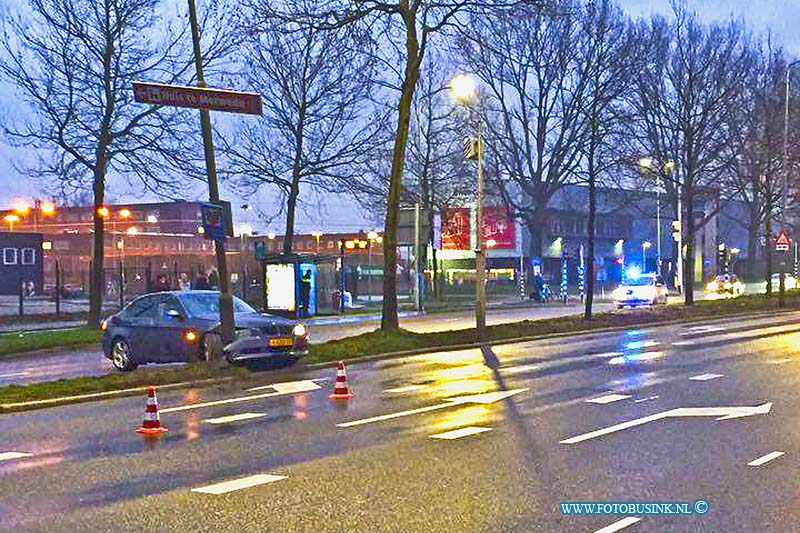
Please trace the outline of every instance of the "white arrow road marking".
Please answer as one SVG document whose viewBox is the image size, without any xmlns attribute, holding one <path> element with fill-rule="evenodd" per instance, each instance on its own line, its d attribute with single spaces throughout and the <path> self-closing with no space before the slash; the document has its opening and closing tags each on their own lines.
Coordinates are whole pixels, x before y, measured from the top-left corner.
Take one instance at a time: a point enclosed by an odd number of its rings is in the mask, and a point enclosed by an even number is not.
<svg viewBox="0 0 800 533">
<path fill-rule="evenodd" d="M 214 424 L 223 424 L 265 417 L 268 415 L 265 413 L 259 413 L 247 412 L 239 414 L 208 419 L 203 420 L 203 422 Z"/>
<path fill-rule="evenodd" d="M 789 358 L 784 358 L 782 359 L 772 360 L 768 361 L 769 364 L 778 365 L 788 363 L 793 361 L 793 359 Z"/>
<path fill-rule="evenodd" d="M 280 383 L 271 385 L 278 392 L 267 393 L 226 399 L 222 400 L 199 403 L 169 408 L 160 409 L 160 414 L 183 411 L 216 406 L 257 400 L 272 397 L 295 393 L 304 392 L 320 389 L 321 387 L 312 381 L 307 381 Z"/>
<path fill-rule="evenodd" d="M 757 414 L 768 414 L 772 406 L 771 401 L 758 406 L 728 407 L 684 408 L 679 408 L 665 411 L 611 426 L 559 441 L 563 444 L 573 444 L 592 439 L 665 418 L 682 417 L 696 417 L 700 416 L 719 417 L 715 420 L 724 420 L 749 416 Z"/>
<path fill-rule="evenodd" d="M 601 529 L 596 531 L 595 533 L 613 533 L 627 527 L 640 521 L 642 519 L 638 517 L 626 517 L 605 527 Z"/>
<path fill-rule="evenodd" d="M 425 407 L 383 415 L 337 424 L 337 427 L 346 428 L 358 426 L 418 414 L 470 403 L 484 404 L 488 404 L 496 402 L 525 391 L 529 390 L 527 387 L 522 389 L 517 389 L 450 398 L 443 403 Z"/>
<path fill-rule="evenodd" d="M 778 451 L 774 451 L 754 460 L 746 464 L 749 466 L 757 467 L 762 465 L 785 454 L 785 452 Z"/>
<path fill-rule="evenodd" d="M 652 400 L 658 399 L 659 397 L 658 395 L 654 395 L 652 396 L 651 396 L 634 400 L 635 403 L 639 403 Z"/>
<path fill-rule="evenodd" d="M 271 388 L 278 392 L 285 394 L 297 392 L 305 392 L 322 388 L 314 382 L 319 380 L 303 380 L 299 381 L 279 383 L 256 387 L 247 389 L 247 392 L 252 392 Z"/>
<path fill-rule="evenodd" d="M 606 404 L 626 399 L 631 397 L 630 395 L 616 394 L 610 394 L 603 396 L 586 400 L 587 403 Z"/>
<path fill-rule="evenodd" d="M 192 489 L 191 492 L 203 493 L 217 495 L 278 481 L 287 478 L 287 476 L 283 476 L 268 474 L 259 474 L 219 483 L 203 487 Z"/>
<path fill-rule="evenodd" d="M 448 440 L 452 440 L 485 432 L 491 431 L 491 428 L 469 426 L 462 428 L 429 436 L 431 438 Z"/>
<path fill-rule="evenodd" d="M 709 373 L 699 375 L 693 376 L 688 378 L 689 380 L 698 381 L 706 381 L 715 379 L 725 376 L 721 374 Z"/>
<path fill-rule="evenodd" d="M 400 393 L 409 392 L 426 388 L 426 386 L 422 385 L 408 385 L 410 386 L 399 387 L 397 388 L 387 389 L 383 392 L 392 393 Z"/>
<path fill-rule="evenodd" d="M 11 460 L 21 458 L 29 457 L 33 455 L 33 454 L 25 452 L 18 452 L 13 451 L 9 452 L 0 452 L 0 461 Z"/>
</svg>

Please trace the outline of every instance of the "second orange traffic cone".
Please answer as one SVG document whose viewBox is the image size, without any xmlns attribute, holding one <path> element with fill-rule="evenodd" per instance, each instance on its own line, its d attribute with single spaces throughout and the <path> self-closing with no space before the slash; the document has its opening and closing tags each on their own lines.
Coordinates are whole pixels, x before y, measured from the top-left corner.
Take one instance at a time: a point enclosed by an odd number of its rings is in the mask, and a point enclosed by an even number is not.
<svg viewBox="0 0 800 533">
<path fill-rule="evenodd" d="M 160 424 L 160 418 L 158 412 L 158 404 L 155 389 L 151 384 L 146 391 L 148 395 L 144 417 L 142 425 L 134 430 L 138 433 L 146 435 L 156 435 L 168 431 L 168 428 Z"/>
<path fill-rule="evenodd" d="M 343 399 L 352 398 L 354 395 L 350 389 L 347 382 L 345 365 L 343 361 L 339 361 L 338 366 L 336 380 L 334 390 L 330 397 L 334 399 Z"/>
</svg>

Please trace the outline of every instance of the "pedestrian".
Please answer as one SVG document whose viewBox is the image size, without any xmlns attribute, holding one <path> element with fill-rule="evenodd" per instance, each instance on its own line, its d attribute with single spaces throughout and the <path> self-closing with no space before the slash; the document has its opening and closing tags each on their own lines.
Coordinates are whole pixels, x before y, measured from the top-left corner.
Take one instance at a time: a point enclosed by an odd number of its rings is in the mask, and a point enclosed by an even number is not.
<svg viewBox="0 0 800 533">
<path fill-rule="evenodd" d="M 216 269 L 212 268 L 207 275 L 206 279 L 210 289 L 217 290 L 219 286 L 219 275 Z"/>
<path fill-rule="evenodd" d="M 207 276 L 202 272 L 198 272 L 195 279 L 194 284 L 192 288 L 194 290 L 210 290 L 211 288 Z"/>
<path fill-rule="evenodd" d="M 170 291 L 171 289 L 170 285 L 167 278 L 166 274 L 160 274 L 157 278 L 156 282 L 154 286 L 154 292 L 161 292 Z"/>
<path fill-rule="evenodd" d="M 311 288 L 311 270 L 306 270 L 300 280 L 299 292 L 300 294 L 300 318 L 306 318 L 310 317 L 310 312 L 309 307 Z"/>
</svg>

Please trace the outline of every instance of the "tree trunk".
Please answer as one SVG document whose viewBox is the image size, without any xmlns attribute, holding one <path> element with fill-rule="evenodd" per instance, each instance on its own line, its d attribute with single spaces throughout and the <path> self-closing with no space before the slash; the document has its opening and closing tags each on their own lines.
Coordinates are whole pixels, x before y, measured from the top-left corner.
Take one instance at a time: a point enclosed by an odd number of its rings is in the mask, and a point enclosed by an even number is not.
<svg viewBox="0 0 800 533">
<path fill-rule="evenodd" d="M 588 174 L 589 178 L 588 185 L 589 200 L 587 228 L 587 257 L 584 274 L 586 293 L 584 315 L 584 320 L 590 320 L 592 317 L 592 310 L 595 278 L 594 273 L 595 236 L 596 201 L 595 154 L 595 150 L 593 145 L 590 149 L 588 164 Z"/>
<path fill-rule="evenodd" d="M 695 235 L 696 233 L 693 209 L 693 194 L 692 187 L 684 185 L 683 219 L 685 228 L 686 228 L 684 244 L 686 248 L 686 255 L 683 267 L 683 280 L 685 299 L 685 305 L 690 306 L 694 304 L 694 272 L 695 248 Z M 688 177 L 692 174 L 687 173 L 687 181 Z"/>
<path fill-rule="evenodd" d="M 94 196 L 93 225 L 93 243 L 92 266 L 90 276 L 90 304 L 88 322 L 88 326 L 92 328 L 99 327 L 102 308 L 104 289 L 103 285 L 104 271 L 104 220 L 98 211 L 104 205 L 104 181 L 105 159 L 104 154 L 100 153 L 94 172 L 93 192 Z"/>
<path fill-rule="evenodd" d="M 286 254 L 291 254 L 293 247 L 294 226 L 295 222 L 296 205 L 299 194 L 299 172 L 296 178 L 293 176 L 292 186 L 287 201 L 287 208 L 286 223 L 283 247 L 283 252 Z"/>
<path fill-rule="evenodd" d="M 767 209 L 767 213 L 765 217 L 764 229 L 765 241 L 764 251 L 765 259 L 765 269 L 764 278 L 766 282 L 766 294 L 768 297 L 772 295 L 772 278 L 773 268 L 772 237 L 772 219 L 771 215 L 772 211 L 772 207 L 770 204 Z"/>
<path fill-rule="evenodd" d="M 384 264 L 382 312 L 381 329 L 385 331 L 399 328 L 397 308 L 397 226 L 400 200 L 403 186 L 403 174 L 413 98 L 420 71 L 421 58 L 416 26 L 416 12 L 405 14 L 406 38 L 406 62 L 398 110 L 398 121 L 394 143 L 384 231 Z"/>
<path fill-rule="evenodd" d="M 758 278 L 758 263 L 757 259 L 758 251 L 759 224 L 758 209 L 751 209 L 748 225 L 747 256 L 747 273 L 746 277 L 749 282 Z"/>
</svg>

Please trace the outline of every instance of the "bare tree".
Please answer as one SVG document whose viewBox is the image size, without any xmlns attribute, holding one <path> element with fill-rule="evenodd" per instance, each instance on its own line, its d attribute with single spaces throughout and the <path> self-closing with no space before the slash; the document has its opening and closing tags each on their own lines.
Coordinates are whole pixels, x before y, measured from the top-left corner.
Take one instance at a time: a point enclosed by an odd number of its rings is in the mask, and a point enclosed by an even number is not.
<svg viewBox="0 0 800 533">
<path fill-rule="evenodd" d="M 695 242 L 697 230 L 713 218 L 722 203 L 717 198 L 730 192 L 729 179 L 734 158 L 729 143 L 729 130 L 725 127 L 731 115 L 740 103 L 743 93 L 742 72 L 747 72 L 752 62 L 748 38 L 740 22 L 734 21 L 706 26 L 699 22 L 696 15 L 686 9 L 683 3 L 675 1 L 673 5 L 675 20 L 670 22 L 658 17 L 652 20 L 649 28 L 641 28 L 646 37 L 644 65 L 637 78 L 636 109 L 642 133 L 641 139 L 650 144 L 644 151 L 676 162 L 676 172 L 667 176 L 677 187 L 681 202 L 683 241 L 685 245 L 685 260 L 683 266 L 685 303 L 690 306 L 694 301 L 694 281 Z M 696 210 L 700 203 L 717 197 L 716 205 L 701 211 Z"/>
<path fill-rule="evenodd" d="M 382 315 L 381 328 L 387 330 L 398 329 L 397 298 L 397 231 L 400 202 L 403 190 L 403 180 L 413 101 L 423 59 L 433 36 L 458 23 L 471 12 L 483 12 L 489 8 L 536 1 L 527 0 L 366 0 L 353 3 L 347 0 L 296 1 L 291 7 L 277 6 L 271 2 L 263 7 L 267 18 L 276 17 L 302 25 L 325 29 L 332 29 L 355 25 L 362 25 L 373 29 L 381 43 L 396 44 L 388 47 L 400 53 L 395 58 L 402 65 L 400 98 L 397 103 L 397 121 L 393 145 L 388 194 L 386 198 L 386 214 L 384 230 L 384 263 Z"/>
<path fill-rule="evenodd" d="M 358 37 L 355 33 L 342 30 L 326 31 L 311 27 L 302 27 L 294 31 L 279 21 L 267 21 L 260 29 L 251 30 L 242 62 L 246 65 L 244 75 L 247 86 L 264 96 L 264 117 L 261 121 L 242 123 L 232 140 L 224 142 L 223 151 L 229 162 L 227 172 L 243 192 L 250 194 L 263 186 L 275 186 L 281 193 L 286 218 L 284 254 L 292 251 L 296 209 L 303 185 L 333 189 L 337 184 L 353 178 L 380 131 L 380 117 L 372 111 L 369 100 L 375 62 L 361 48 L 370 41 Z"/>
<path fill-rule="evenodd" d="M 576 44 L 581 38 L 580 9 L 578 2 L 560 2 L 562 11 L 558 13 L 544 12 L 525 4 L 512 10 L 497 11 L 493 17 L 471 17 L 468 32 L 463 33 L 459 40 L 462 62 L 477 74 L 487 89 L 488 138 L 486 146 L 497 165 L 495 176 L 496 184 L 507 205 L 512 206 L 525 224 L 532 239 L 530 252 L 533 257 L 541 257 L 544 221 L 549 200 L 567 183 L 576 181 L 586 134 L 586 117 L 583 106 L 587 96 L 589 64 L 581 62 Z"/>
<path fill-rule="evenodd" d="M 629 79 L 636 74 L 639 43 L 634 29 L 616 6 L 609 0 L 601 0 L 586 6 L 582 19 L 582 36 L 579 42 L 580 59 L 588 68 L 586 97 L 581 107 L 586 119 L 587 136 L 585 144 L 580 147 L 584 150 L 586 179 L 588 187 L 587 254 L 588 274 L 586 278 L 586 294 L 584 316 L 586 320 L 591 319 L 594 290 L 595 224 L 597 208 L 597 185 L 607 173 L 619 166 L 619 155 L 615 141 L 628 133 L 624 129 L 631 122 L 623 98 L 630 90 Z"/>
<path fill-rule="evenodd" d="M 172 184 L 171 176 L 176 168 L 185 168 L 192 153 L 177 140 L 192 137 L 196 123 L 186 112 L 136 104 L 133 99 L 132 81 L 140 80 L 174 83 L 191 81 L 193 73 L 187 27 L 174 28 L 173 22 L 160 16 L 161 2 L 157 0 L 28 0 L 29 14 L 8 16 L 3 25 L 3 43 L 0 49 L 0 75 L 15 86 L 30 112 L 4 124 L 4 133 L 11 144 L 36 149 L 40 156 L 29 173 L 55 183 L 65 190 L 91 190 L 95 207 L 93 221 L 93 266 L 91 275 L 89 326 L 98 325 L 102 305 L 104 249 L 104 220 L 98 211 L 105 201 L 107 175 L 138 179 L 143 188 L 154 189 Z M 207 61 L 221 56 L 230 42 L 212 31 L 205 46 Z M 221 16 L 213 7 L 204 14 L 205 23 Z"/>
</svg>

